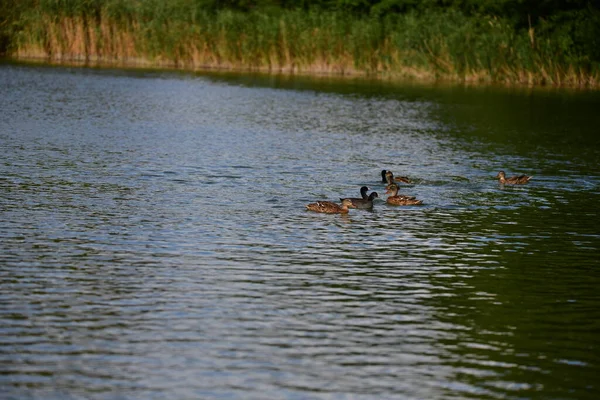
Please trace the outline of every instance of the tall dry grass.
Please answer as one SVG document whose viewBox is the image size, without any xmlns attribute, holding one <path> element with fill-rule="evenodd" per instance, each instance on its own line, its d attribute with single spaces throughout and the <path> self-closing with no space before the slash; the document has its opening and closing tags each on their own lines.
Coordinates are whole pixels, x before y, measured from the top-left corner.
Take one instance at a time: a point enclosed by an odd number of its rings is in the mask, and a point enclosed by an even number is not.
<svg viewBox="0 0 600 400">
<path fill-rule="evenodd" d="M 239 12 L 228 10 L 209 12 L 199 8 L 190 0 L 128 2 L 124 0 L 111 0 L 93 3 L 96 8 L 86 9 L 84 1 L 72 0 L 70 9 L 56 1 L 44 0 L 41 6 L 23 14 L 20 22 L 23 27 L 14 38 L 13 55 L 19 58 L 41 58 L 58 62 L 109 63 L 119 65 L 167 66 L 190 69 L 219 68 L 304 73 L 357 74 L 424 79 L 447 79 L 464 81 L 583 86 L 598 86 L 600 72 L 598 66 L 583 62 L 570 52 L 568 40 L 528 29 L 518 33 L 507 21 L 489 16 L 468 17 L 457 11 L 397 14 L 381 18 L 351 15 L 340 12 L 325 12 L 294 10 Z"/>
</svg>

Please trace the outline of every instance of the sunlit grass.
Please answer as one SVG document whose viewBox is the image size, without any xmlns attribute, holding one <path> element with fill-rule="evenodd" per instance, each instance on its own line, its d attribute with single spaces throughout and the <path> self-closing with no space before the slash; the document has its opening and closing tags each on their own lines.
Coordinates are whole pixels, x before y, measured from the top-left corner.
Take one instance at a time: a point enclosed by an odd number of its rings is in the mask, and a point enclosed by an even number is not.
<svg viewBox="0 0 600 400">
<path fill-rule="evenodd" d="M 379 18 L 326 11 L 279 10 L 243 12 L 228 10 L 209 12 L 200 8 L 192 0 L 156 0 L 136 1 L 114 0 L 100 2 L 41 0 L 38 7 L 23 12 L 10 47 L 12 55 L 21 58 L 41 58 L 59 62 L 80 61 L 123 65 L 166 66 L 191 69 L 214 68 L 246 69 L 276 72 L 357 74 L 387 77 L 410 77 L 420 79 L 440 79 L 480 82 L 588 86 L 599 86 L 599 69 L 572 56 L 564 39 L 538 33 L 533 30 L 517 32 L 505 21 L 491 16 L 467 17 L 457 11 L 397 14 Z"/>
</svg>

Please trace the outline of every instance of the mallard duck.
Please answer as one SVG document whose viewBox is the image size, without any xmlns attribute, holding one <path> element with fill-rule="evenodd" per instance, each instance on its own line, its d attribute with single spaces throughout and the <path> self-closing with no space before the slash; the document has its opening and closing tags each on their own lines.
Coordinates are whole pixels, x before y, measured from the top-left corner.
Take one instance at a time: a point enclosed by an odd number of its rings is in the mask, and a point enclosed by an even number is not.
<svg viewBox="0 0 600 400">
<path fill-rule="evenodd" d="M 525 184 L 533 177 L 525 175 L 515 176 L 508 178 L 506 178 L 505 173 L 504 171 L 500 171 L 496 177 L 502 185 L 503 184 Z"/>
<path fill-rule="evenodd" d="M 348 198 L 352 203 L 355 208 L 362 209 L 369 209 L 373 207 L 373 199 L 379 197 L 376 191 L 367 196 L 368 187 L 362 186 L 360 191 L 362 198 Z M 344 198 L 340 198 L 340 201 L 346 200 Z"/>
<path fill-rule="evenodd" d="M 399 188 L 396 183 L 392 183 L 388 185 L 388 187 L 386 194 L 391 194 L 386 200 L 387 203 L 393 205 L 418 205 L 422 204 L 422 200 L 417 200 L 415 196 L 398 195 Z"/>
<path fill-rule="evenodd" d="M 306 208 L 311 211 L 322 213 L 328 213 L 332 214 L 335 213 L 339 213 L 344 214 L 349 212 L 349 208 L 355 208 L 352 203 L 351 199 L 343 199 L 341 205 L 328 201 L 319 201 L 306 205 Z"/>
<path fill-rule="evenodd" d="M 396 182 L 411 183 L 411 180 L 407 177 L 394 177 L 392 171 L 387 170 L 383 170 L 381 171 L 382 179 L 382 183 L 385 183 L 390 184 L 394 182 Z"/>
</svg>

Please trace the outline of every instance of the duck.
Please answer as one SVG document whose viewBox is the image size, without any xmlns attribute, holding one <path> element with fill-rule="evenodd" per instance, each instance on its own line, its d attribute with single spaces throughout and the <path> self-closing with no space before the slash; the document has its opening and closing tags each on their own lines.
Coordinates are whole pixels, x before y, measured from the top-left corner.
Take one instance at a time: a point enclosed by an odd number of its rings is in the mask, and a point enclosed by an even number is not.
<svg viewBox="0 0 600 400">
<path fill-rule="evenodd" d="M 349 198 L 352 200 L 366 200 L 368 197 L 367 193 L 369 189 L 367 186 L 362 186 L 360 189 L 361 198 Z M 343 201 L 343 198 L 340 198 L 340 201 Z"/>
<path fill-rule="evenodd" d="M 347 198 L 351 201 L 355 208 L 360 209 L 371 209 L 373 206 L 373 202 L 374 198 L 379 198 L 377 192 L 373 192 L 369 195 L 367 195 L 368 187 L 362 186 L 360 191 L 362 198 Z M 340 198 L 340 201 L 346 200 L 344 198 Z"/>
<path fill-rule="evenodd" d="M 306 205 L 306 208 L 311 211 L 322 213 L 334 214 L 337 213 L 341 214 L 345 214 L 349 212 L 349 208 L 355 208 L 352 203 L 351 199 L 343 199 L 341 205 L 328 201 L 319 201 Z"/>
<path fill-rule="evenodd" d="M 524 184 L 528 182 L 532 178 L 531 176 L 523 175 L 515 176 L 507 178 L 506 179 L 505 173 L 504 171 L 500 171 L 496 177 L 502 185 L 503 184 Z"/>
<path fill-rule="evenodd" d="M 381 171 L 382 179 L 382 183 L 385 183 L 390 184 L 396 181 L 396 182 L 411 183 L 411 180 L 407 177 L 394 177 L 392 171 L 386 170 L 385 169 Z"/>
<path fill-rule="evenodd" d="M 423 200 L 418 200 L 413 196 L 402 195 L 398 195 L 399 188 L 396 183 L 392 183 L 388 185 L 386 193 L 391 195 L 386 199 L 386 203 L 393 205 L 421 205 Z"/>
</svg>

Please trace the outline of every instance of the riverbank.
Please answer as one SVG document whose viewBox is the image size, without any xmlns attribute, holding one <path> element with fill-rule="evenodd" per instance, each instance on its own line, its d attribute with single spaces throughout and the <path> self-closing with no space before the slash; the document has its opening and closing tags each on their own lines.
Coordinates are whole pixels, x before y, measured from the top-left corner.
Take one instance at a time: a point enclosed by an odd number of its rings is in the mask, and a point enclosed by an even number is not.
<svg viewBox="0 0 600 400">
<path fill-rule="evenodd" d="M 161 7 L 143 7 L 143 3 L 127 8 L 115 8 L 117 3 L 107 3 L 93 12 L 58 9 L 25 11 L 19 14 L 15 28 L 9 33 L 6 54 L 12 59 L 29 61 L 38 60 L 53 63 L 132 67 L 164 67 L 191 70 L 209 69 L 282 73 L 378 77 L 384 79 L 440 80 L 487 84 L 538 85 L 600 88 L 600 68 L 574 52 L 565 38 L 548 29 L 515 30 L 506 20 L 492 16 L 471 17 L 456 10 L 437 11 L 426 14 L 410 13 L 376 17 L 360 16 L 341 12 L 290 10 L 245 12 L 224 10 L 213 13 L 176 7 L 168 3 Z"/>
</svg>

